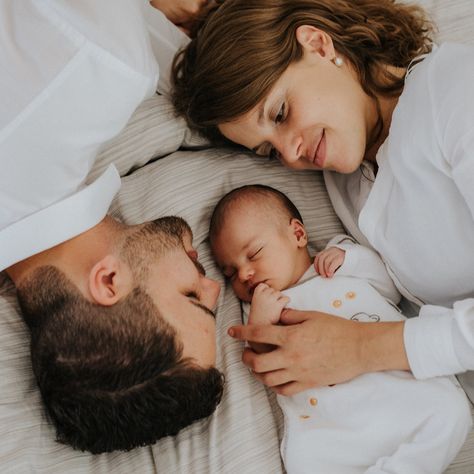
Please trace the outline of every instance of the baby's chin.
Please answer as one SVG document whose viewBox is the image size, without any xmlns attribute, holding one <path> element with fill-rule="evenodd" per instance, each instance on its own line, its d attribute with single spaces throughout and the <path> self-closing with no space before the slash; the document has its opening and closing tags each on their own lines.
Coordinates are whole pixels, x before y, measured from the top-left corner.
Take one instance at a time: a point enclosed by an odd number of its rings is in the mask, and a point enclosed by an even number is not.
<svg viewBox="0 0 474 474">
<path fill-rule="evenodd" d="M 251 303 L 252 298 L 253 294 L 253 292 L 252 290 L 252 294 L 237 294 L 237 296 L 240 300 L 244 302 Z"/>
<path fill-rule="evenodd" d="M 239 289 L 238 291 L 234 288 L 233 287 L 234 294 L 243 302 L 251 303 L 251 302 L 253 295 L 253 289 L 251 290 L 243 289 Z"/>
</svg>

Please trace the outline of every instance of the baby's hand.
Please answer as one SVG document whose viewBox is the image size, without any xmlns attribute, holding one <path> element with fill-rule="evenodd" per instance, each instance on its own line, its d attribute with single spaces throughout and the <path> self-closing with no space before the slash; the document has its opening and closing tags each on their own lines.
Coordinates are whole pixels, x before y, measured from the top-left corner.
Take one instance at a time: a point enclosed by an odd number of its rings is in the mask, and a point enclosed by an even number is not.
<svg viewBox="0 0 474 474">
<path fill-rule="evenodd" d="M 314 266 L 316 270 L 322 277 L 326 277 L 330 278 L 333 277 L 335 272 L 340 268 L 344 261 L 345 255 L 345 251 L 339 248 L 335 247 L 330 247 L 322 251 L 317 254 L 314 261 Z"/>
<path fill-rule="evenodd" d="M 251 324 L 274 324 L 278 323 L 282 311 L 289 301 L 289 297 L 285 296 L 279 291 L 272 288 L 268 285 L 264 283 L 260 283 L 255 289 L 253 295 L 251 303 L 248 322 Z"/>
</svg>

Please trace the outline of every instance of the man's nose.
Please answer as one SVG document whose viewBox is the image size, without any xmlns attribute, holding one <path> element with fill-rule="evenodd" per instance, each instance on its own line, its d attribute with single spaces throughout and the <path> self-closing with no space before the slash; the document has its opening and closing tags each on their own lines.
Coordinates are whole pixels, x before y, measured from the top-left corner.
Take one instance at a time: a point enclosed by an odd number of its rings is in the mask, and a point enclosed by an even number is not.
<svg viewBox="0 0 474 474">
<path fill-rule="evenodd" d="M 209 308 L 212 309 L 216 308 L 217 301 L 220 291 L 220 285 L 218 281 L 208 278 L 203 276 L 201 281 L 202 287 L 202 303 Z"/>
<path fill-rule="evenodd" d="M 276 148 L 279 154 L 279 157 L 283 164 L 289 167 L 291 167 L 299 160 L 303 153 L 303 139 L 301 135 L 292 130 L 286 130 L 286 131 L 279 133 L 278 140 L 277 138 Z"/>
</svg>

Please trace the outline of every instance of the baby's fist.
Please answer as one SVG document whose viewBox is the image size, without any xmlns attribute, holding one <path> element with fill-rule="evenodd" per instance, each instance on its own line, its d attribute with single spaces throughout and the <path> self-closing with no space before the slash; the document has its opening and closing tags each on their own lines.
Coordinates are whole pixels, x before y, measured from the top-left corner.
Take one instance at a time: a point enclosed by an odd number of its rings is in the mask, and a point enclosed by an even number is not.
<svg viewBox="0 0 474 474">
<path fill-rule="evenodd" d="M 333 277 L 336 271 L 340 268 L 344 261 L 345 255 L 345 251 L 339 248 L 335 247 L 330 247 L 318 253 L 315 258 L 314 265 L 317 272 L 323 277 L 329 278 Z"/>
<path fill-rule="evenodd" d="M 253 294 L 249 316 L 249 323 L 256 324 L 275 324 L 279 321 L 281 312 L 288 303 L 290 299 L 277 290 L 264 283 L 260 283 L 255 289 Z"/>
</svg>

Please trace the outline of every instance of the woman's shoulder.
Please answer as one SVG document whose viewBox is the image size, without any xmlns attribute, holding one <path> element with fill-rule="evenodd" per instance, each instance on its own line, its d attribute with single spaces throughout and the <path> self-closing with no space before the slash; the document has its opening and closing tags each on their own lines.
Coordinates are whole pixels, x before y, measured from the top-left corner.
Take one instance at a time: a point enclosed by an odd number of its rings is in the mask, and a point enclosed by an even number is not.
<svg viewBox="0 0 474 474">
<path fill-rule="evenodd" d="M 437 47 L 409 72 L 405 83 L 405 87 L 393 115 L 390 131 L 392 147 L 398 147 L 397 141 L 403 141 L 405 148 L 416 150 L 425 149 L 425 157 L 431 161 L 437 161 L 439 167 L 447 158 L 451 159 L 455 154 L 456 146 L 467 137 L 472 137 L 474 133 L 474 87 L 474 46 L 454 43 L 444 43 Z M 439 147 L 440 153 L 434 153 Z"/>
<path fill-rule="evenodd" d="M 448 77 L 456 74 L 474 70 L 474 46 L 466 44 L 446 42 L 435 48 L 435 49 L 431 54 L 433 59 L 429 62 L 430 68 L 434 71 L 441 73 L 441 77 Z"/>
<path fill-rule="evenodd" d="M 404 90 L 400 98 L 397 113 L 405 112 L 411 115 L 414 110 L 419 110 L 426 118 L 428 113 L 435 121 L 442 120 L 455 113 L 460 114 L 463 110 L 470 113 L 474 104 L 474 90 L 472 86 L 474 79 L 474 46 L 463 44 L 447 42 L 435 47 L 425 58 L 410 69 L 406 77 Z"/>
<path fill-rule="evenodd" d="M 471 85 L 472 84 L 474 68 L 474 46 L 465 44 L 445 42 L 438 46 L 434 45 L 432 52 L 427 55 L 413 67 L 408 69 L 406 80 L 406 87 L 419 86 L 432 88 L 442 88 L 439 92 L 444 93 L 443 89 L 452 89 L 453 85 L 466 82 L 467 79 Z"/>
</svg>

